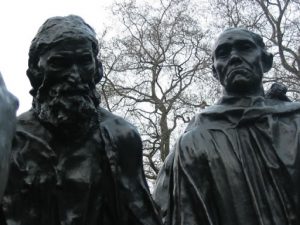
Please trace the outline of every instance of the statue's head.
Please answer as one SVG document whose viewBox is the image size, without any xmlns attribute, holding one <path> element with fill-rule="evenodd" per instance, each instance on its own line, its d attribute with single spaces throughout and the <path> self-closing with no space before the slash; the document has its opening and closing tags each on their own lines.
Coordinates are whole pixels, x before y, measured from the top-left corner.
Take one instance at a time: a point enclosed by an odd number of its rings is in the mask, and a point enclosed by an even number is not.
<svg viewBox="0 0 300 225">
<path fill-rule="evenodd" d="M 100 80 L 102 76 L 102 64 L 97 60 L 98 48 L 98 43 L 95 32 L 81 17 L 73 15 L 63 17 L 54 17 L 50 18 L 41 26 L 30 47 L 28 67 L 27 74 L 30 80 L 32 87 L 31 93 L 34 97 L 33 104 L 33 109 L 41 121 L 48 123 L 56 127 L 72 127 L 76 123 L 87 120 L 96 113 L 99 102 L 99 98 L 96 91 L 96 85 Z"/>
<path fill-rule="evenodd" d="M 213 74 L 220 82 L 227 94 L 232 95 L 263 95 L 263 90 L 262 83 L 263 73 L 267 72 L 271 69 L 273 60 L 273 55 L 267 52 L 262 37 L 250 31 L 239 28 L 230 28 L 221 33 L 215 43 L 213 50 Z"/>
<path fill-rule="evenodd" d="M 87 24 L 81 17 L 74 15 L 70 15 L 65 17 L 53 17 L 46 20 L 43 25 L 39 28 L 38 32 L 34 38 L 31 43 L 29 54 L 28 66 L 27 75 L 31 83 L 32 87 L 31 93 L 34 97 L 39 88 L 42 84 L 45 78 L 45 74 L 40 73 L 40 69 L 38 64 L 41 56 L 58 45 L 64 45 L 64 43 L 68 43 L 71 41 L 85 41 L 90 43 L 94 58 L 96 66 L 94 77 L 94 83 L 97 84 L 100 80 L 103 74 L 102 69 L 102 65 L 97 59 L 98 52 L 99 50 L 98 43 L 94 29 Z"/>
</svg>

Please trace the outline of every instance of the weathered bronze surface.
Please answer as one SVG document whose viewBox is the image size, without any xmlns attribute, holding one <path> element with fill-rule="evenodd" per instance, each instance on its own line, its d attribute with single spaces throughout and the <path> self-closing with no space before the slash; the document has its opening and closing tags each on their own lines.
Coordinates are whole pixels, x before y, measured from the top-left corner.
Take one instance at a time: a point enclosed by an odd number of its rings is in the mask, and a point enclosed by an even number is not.
<svg viewBox="0 0 300 225">
<path fill-rule="evenodd" d="M 261 37 L 247 30 L 235 28 L 224 31 L 217 40 L 213 52 L 213 71 L 216 78 L 220 81 L 224 88 L 224 95 L 217 104 L 208 108 L 197 114 L 179 139 L 174 150 L 168 157 L 159 175 L 154 194 L 154 198 L 161 209 L 165 225 L 201 225 L 205 224 L 216 225 L 295 225 L 300 223 L 300 117 L 300 103 L 290 102 L 285 95 L 286 89 L 274 86 L 265 98 L 262 83 L 263 73 L 269 71 L 272 65 L 272 55 L 266 51 Z"/>
<path fill-rule="evenodd" d="M 10 164 L 10 175 L 3 202 L 3 207 L 8 225 L 63 225 L 154 225 L 161 224 L 159 217 L 150 195 L 144 174 L 142 162 L 142 142 L 136 129 L 123 119 L 99 107 L 99 97 L 96 91 L 96 85 L 102 77 L 102 64 L 97 60 L 98 44 L 94 30 L 79 17 L 72 15 L 65 17 L 57 17 L 49 18 L 41 27 L 32 42 L 30 48 L 27 74 L 32 86 L 31 94 L 33 98 L 32 109 L 18 117 L 16 132 L 12 148 L 12 156 Z"/>
</svg>

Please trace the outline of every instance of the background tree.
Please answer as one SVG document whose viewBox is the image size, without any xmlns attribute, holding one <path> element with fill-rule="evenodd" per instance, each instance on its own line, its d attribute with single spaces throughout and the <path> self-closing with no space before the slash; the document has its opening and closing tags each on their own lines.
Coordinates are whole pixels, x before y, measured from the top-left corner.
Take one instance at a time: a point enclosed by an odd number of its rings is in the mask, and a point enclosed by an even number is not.
<svg viewBox="0 0 300 225">
<path fill-rule="evenodd" d="M 104 85 L 101 86 L 102 102 L 109 110 L 120 114 L 137 126 L 142 136 L 144 143 L 144 158 L 146 174 L 149 179 L 155 179 L 162 163 L 165 159 L 176 139 L 192 116 L 206 106 L 215 102 L 220 95 L 220 86 L 212 76 L 211 71 L 211 46 L 218 34 L 226 28 L 233 27 L 244 27 L 262 35 L 268 48 L 274 55 L 274 67 L 263 80 L 267 89 L 270 83 L 279 82 L 285 84 L 289 90 L 289 96 L 295 100 L 300 99 L 299 66 L 300 68 L 299 56 L 300 52 L 299 37 L 300 22 L 298 17 L 300 7 L 299 0 L 166 0 L 151 1 L 151 6 L 145 2 L 130 0 L 113 4 L 113 25 L 104 32 L 100 41 L 101 59 L 104 63 L 105 73 Z"/>
<path fill-rule="evenodd" d="M 161 165 L 170 151 L 172 141 L 183 127 L 198 110 L 205 107 L 208 103 L 214 101 L 213 97 L 217 87 L 210 73 L 210 60 L 209 47 L 206 32 L 200 28 L 199 24 L 193 17 L 193 4 L 188 0 L 160 0 L 151 5 L 147 4 L 139 5 L 134 1 L 116 3 L 113 8 L 114 15 L 119 18 L 121 30 L 119 36 L 114 34 L 115 38 L 109 38 L 107 32 L 101 40 L 101 58 L 105 65 L 105 82 L 102 101 L 110 111 L 119 112 L 138 127 L 144 141 L 144 157 L 146 176 L 150 179 L 155 179 Z M 107 36 L 110 41 L 104 41 Z"/>
</svg>

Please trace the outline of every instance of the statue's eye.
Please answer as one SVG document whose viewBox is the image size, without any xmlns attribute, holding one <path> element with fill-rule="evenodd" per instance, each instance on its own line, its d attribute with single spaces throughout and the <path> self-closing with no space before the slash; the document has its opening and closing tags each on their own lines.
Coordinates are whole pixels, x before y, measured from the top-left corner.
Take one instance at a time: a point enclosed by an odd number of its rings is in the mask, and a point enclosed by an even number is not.
<svg viewBox="0 0 300 225">
<path fill-rule="evenodd" d="M 217 49 L 216 53 L 216 57 L 222 57 L 220 58 L 227 57 L 230 53 L 230 48 L 228 46 L 224 46 L 222 47 L 218 49 Z"/>
<path fill-rule="evenodd" d="M 83 55 L 79 58 L 80 64 L 85 65 L 92 63 L 93 63 L 93 60 L 92 55 L 88 54 L 84 55 Z"/>
<path fill-rule="evenodd" d="M 60 69 L 68 66 L 69 62 L 69 60 L 68 60 L 64 57 L 58 56 L 55 56 L 51 57 L 48 61 L 49 66 L 50 66 L 55 69 Z"/>
<path fill-rule="evenodd" d="M 255 45 L 253 43 L 249 42 L 241 42 L 239 46 L 240 50 L 245 50 L 243 51 L 248 50 L 249 50 L 253 49 Z"/>
</svg>

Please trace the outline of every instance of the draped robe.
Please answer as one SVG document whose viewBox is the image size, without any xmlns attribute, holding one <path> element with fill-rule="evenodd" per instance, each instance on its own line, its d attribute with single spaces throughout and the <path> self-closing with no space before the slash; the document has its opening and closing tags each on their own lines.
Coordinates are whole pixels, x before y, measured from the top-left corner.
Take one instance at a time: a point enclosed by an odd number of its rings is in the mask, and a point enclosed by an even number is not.
<svg viewBox="0 0 300 225">
<path fill-rule="evenodd" d="M 3 207 L 8 225 L 159 225 L 161 222 L 150 195 L 144 175 L 142 163 L 142 145 L 140 137 L 136 129 L 123 119 L 112 114 L 100 107 L 99 112 L 99 126 L 90 132 L 86 139 L 67 141 L 63 139 L 59 140 L 41 123 L 31 111 L 22 114 L 18 119 L 17 130 L 13 144 L 9 179 L 3 202 Z"/>
<path fill-rule="evenodd" d="M 260 97 L 250 97 L 240 98 L 227 96 L 222 98 L 219 103 L 204 110 L 193 119 L 177 143 L 174 151 L 169 154 L 159 174 L 154 193 L 154 199 L 160 207 L 165 225 L 293 225 L 300 224 L 300 207 L 299 203 L 300 181 L 300 104 L 267 99 Z"/>
</svg>

